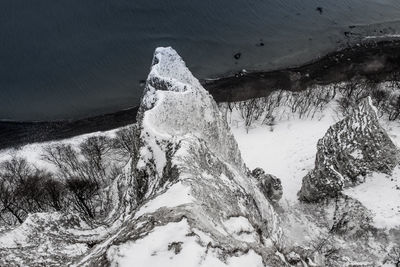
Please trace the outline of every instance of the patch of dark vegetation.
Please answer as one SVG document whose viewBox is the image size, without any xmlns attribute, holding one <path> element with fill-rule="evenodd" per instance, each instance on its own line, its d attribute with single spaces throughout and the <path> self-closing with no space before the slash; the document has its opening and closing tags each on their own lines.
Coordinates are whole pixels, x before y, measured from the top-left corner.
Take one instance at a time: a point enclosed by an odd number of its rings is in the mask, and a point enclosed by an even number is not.
<svg viewBox="0 0 400 267">
<path fill-rule="evenodd" d="M 393 264 L 397 267 L 400 267 L 400 246 L 396 246 L 394 247 L 393 247 L 386 257 L 384 261 L 385 264 Z"/>
<path fill-rule="evenodd" d="M 48 172 L 30 163 L 24 158 L 15 157 L 0 163 L 0 224 L 12 225 L 22 223 L 27 217 L 29 213 L 57 211 L 78 213 L 87 220 L 92 220 L 102 218 L 114 207 L 109 193 L 111 184 L 121 173 L 122 169 L 127 163 L 131 157 L 135 157 L 136 141 L 132 141 L 133 138 L 137 140 L 137 129 L 135 125 L 119 130 L 114 138 L 102 136 L 89 137 L 76 147 L 66 144 L 53 144 L 46 147 L 43 155 L 43 159 L 56 167 L 54 172 Z"/>
<path fill-rule="evenodd" d="M 168 249 L 169 251 L 173 251 L 176 255 L 180 253 L 182 249 L 182 246 L 183 242 L 173 242 L 168 245 Z"/>
</svg>

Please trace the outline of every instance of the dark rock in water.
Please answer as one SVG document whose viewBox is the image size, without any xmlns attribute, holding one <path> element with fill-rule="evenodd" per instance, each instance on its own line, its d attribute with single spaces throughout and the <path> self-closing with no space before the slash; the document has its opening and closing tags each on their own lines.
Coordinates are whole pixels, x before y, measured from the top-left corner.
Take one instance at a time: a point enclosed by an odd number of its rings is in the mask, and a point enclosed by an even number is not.
<svg viewBox="0 0 400 267">
<path fill-rule="evenodd" d="M 265 44 L 261 39 L 260 41 L 257 45 L 256 43 L 256 46 L 261 47 L 265 45 Z"/>
<path fill-rule="evenodd" d="M 283 190 L 282 185 L 280 179 L 275 176 L 270 174 L 266 174 L 263 169 L 259 168 L 257 168 L 252 171 L 252 176 L 256 178 L 258 181 L 258 186 L 265 197 L 266 197 L 273 202 L 277 202 L 281 199 L 283 194 Z"/>
<path fill-rule="evenodd" d="M 369 97 L 362 100 L 358 108 L 350 115 L 341 121 L 330 127 L 324 137 L 318 141 L 315 168 L 304 177 L 302 187 L 299 193 L 300 200 L 307 201 L 318 201 L 324 198 L 337 196 L 342 189 L 347 186 L 354 185 L 362 181 L 365 175 L 375 171 L 390 174 L 397 163 L 397 149 L 385 131 L 380 125 L 378 121 L 375 109 L 372 104 Z"/>
<path fill-rule="evenodd" d="M 238 60 L 241 58 L 241 53 L 239 52 L 240 53 L 236 53 L 234 56 L 235 59 Z"/>
<path fill-rule="evenodd" d="M 139 86 L 142 87 L 144 87 L 146 83 L 146 80 L 140 80 L 139 82 Z"/>
</svg>

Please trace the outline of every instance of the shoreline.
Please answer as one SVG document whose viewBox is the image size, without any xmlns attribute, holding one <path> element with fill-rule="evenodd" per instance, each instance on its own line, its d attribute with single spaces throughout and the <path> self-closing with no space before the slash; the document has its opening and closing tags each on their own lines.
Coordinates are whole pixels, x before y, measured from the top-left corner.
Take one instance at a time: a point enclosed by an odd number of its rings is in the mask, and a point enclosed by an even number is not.
<svg viewBox="0 0 400 267">
<path fill-rule="evenodd" d="M 232 76 L 209 80 L 201 80 L 202 85 L 207 89 L 217 102 L 232 102 L 267 96 L 273 91 L 278 90 L 300 91 L 315 85 L 324 85 L 346 81 L 356 78 L 362 78 L 377 83 L 392 79 L 400 70 L 400 39 L 384 40 L 376 42 L 372 41 L 360 43 L 344 49 L 330 53 L 313 61 L 297 67 L 291 67 L 278 70 L 261 72 L 241 72 Z M 0 149 L 15 147 L 30 143 L 50 141 L 63 139 L 87 133 L 110 130 L 128 125 L 136 122 L 136 115 L 138 106 L 113 113 L 75 120 L 44 122 L 30 122 L 0 121 Z"/>
<path fill-rule="evenodd" d="M 273 91 L 278 90 L 299 91 L 314 85 L 324 85 L 346 81 L 356 78 L 362 78 L 374 82 L 382 82 L 393 78 L 393 73 L 400 72 L 400 39 L 386 40 L 376 42 L 368 42 L 362 43 L 337 51 L 331 52 L 326 55 L 300 66 L 286 68 L 278 70 L 262 72 L 242 72 L 238 73 L 233 76 L 212 80 L 203 80 L 202 84 L 213 96 L 217 102 L 243 101 L 252 98 L 268 96 Z"/>
</svg>

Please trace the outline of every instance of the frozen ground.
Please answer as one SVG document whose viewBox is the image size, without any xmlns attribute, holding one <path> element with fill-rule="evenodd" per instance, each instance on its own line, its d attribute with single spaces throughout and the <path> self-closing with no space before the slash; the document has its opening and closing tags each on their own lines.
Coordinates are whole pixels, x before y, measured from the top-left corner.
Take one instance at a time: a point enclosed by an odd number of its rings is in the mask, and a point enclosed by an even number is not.
<svg viewBox="0 0 400 267">
<path fill-rule="evenodd" d="M 251 266 L 264 266 L 261 257 L 251 250 L 246 254 L 239 256 L 228 257 L 224 263 L 214 253 L 214 249 L 200 245 L 211 241 L 206 234 L 198 230 L 194 235 L 185 218 L 182 221 L 155 228 L 152 232 L 142 239 L 132 242 L 128 242 L 118 246 L 114 246 L 109 249 L 107 256 L 111 263 L 111 266 L 159 266 L 170 267 L 179 266 L 205 266 L 228 267 Z M 171 244 L 170 240 L 177 240 Z"/>
<path fill-rule="evenodd" d="M 281 179 L 283 187 L 283 196 L 281 203 L 297 203 L 297 193 L 301 187 L 302 179 L 314 166 L 317 141 L 323 136 L 330 126 L 339 120 L 333 104 L 331 105 L 315 118 L 300 119 L 295 117 L 278 122 L 273 126 L 259 125 L 255 126 L 247 133 L 238 114 L 232 114 L 231 127 L 232 131 L 238 143 L 243 157 L 247 165 L 251 169 L 259 167 Z M 358 200 L 374 213 L 374 225 L 380 228 L 387 228 L 400 227 L 400 167 L 396 167 L 392 176 L 375 173 L 367 177 L 365 183 L 353 188 L 346 189 L 345 193 Z M 381 118 L 381 124 L 386 130 L 396 145 L 400 148 L 400 122 L 390 122 Z"/>
<path fill-rule="evenodd" d="M 239 145 L 240 150 L 247 165 L 250 169 L 261 167 L 268 173 L 275 175 L 281 179 L 283 187 L 283 200 L 287 200 L 291 202 L 297 202 L 297 193 L 301 187 L 302 179 L 306 174 L 310 170 L 314 167 L 317 141 L 323 136 L 330 126 L 337 121 L 337 115 L 329 108 L 316 119 L 304 119 L 292 118 L 288 120 L 280 121 L 274 126 L 259 125 L 254 127 L 247 132 L 241 124 L 238 116 L 233 115 L 234 119 L 232 120 L 231 129 Z"/>
<path fill-rule="evenodd" d="M 37 167 L 43 168 L 49 170 L 55 170 L 53 165 L 47 162 L 42 159 L 42 155 L 44 154 L 44 148 L 51 145 L 58 144 L 62 144 L 71 145 L 74 147 L 76 147 L 86 139 L 93 136 L 103 136 L 114 137 L 116 132 L 120 129 L 115 129 L 110 131 L 102 132 L 96 132 L 77 136 L 72 138 L 56 141 L 29 144 L 15 149 L 6 149 L 0 150 L 0 162 L 8 160 L 13 156 L 22 157 L 32 163 Z"/>
<path fill-rule="evenodd" d="M 317 142 L 325 133 L 330 126 L 339 120 L 334 105 L 330 105 L 324 111 L 313 118 L 300 119 L 295 116 L 279 121 L 275 126 L 257 125 L 252 127 L 247 134 L 238 114 L 234 113 L 230 119 L 232 131 L 239 145 L 243 158 L 250 169 L 260 167 L 281 179 L 284 191 L 282 203 L 297 203 L 297 193 L 301 187 L 302 179 L 314 166 Z M 365 183 L 353 188 L 346 189 L 345 193 L 358 200 L 375 214 L 375 226 L 382 228 L 400 227 L 400 167 L 396 167 L 392 176 L 375 173 L 367 177 Z M 114 136 L 115 131 L 92 133 L 60 141 L 26 145 L 18 149 L 0 150 L 0 162 L 8 159 L 13 155 L 21 156 L 26 158 L 37 166 L 50 169 L 54 167 L 42 160 L 43 148 L 51 143 L 63 143 L 77 145 L 89 136 L 100 135 Z M 400 122 L 390 122 L 381 118 L 381 123 L 397 146 L 400 147 Z"/>
<path fill-rule="evenodd" d="M 400 225 L 400 169 L 398 165 L 393 172 L 393 176 L 389 176 L 379 173 L 374 173 L 366 178 L 365 183 L 361 184 L 356 187 L 346 189 L 344 193 L 360 201 L 365 206 L 375 214 L 374 221 L 375 226 L 379 228 L 392 228 Z"/>
</svg>

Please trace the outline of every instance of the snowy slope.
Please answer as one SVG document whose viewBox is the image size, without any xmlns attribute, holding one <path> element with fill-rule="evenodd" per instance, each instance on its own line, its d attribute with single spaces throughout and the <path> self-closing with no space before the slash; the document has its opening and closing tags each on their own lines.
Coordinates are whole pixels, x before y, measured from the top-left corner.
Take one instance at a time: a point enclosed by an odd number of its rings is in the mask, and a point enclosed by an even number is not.
<svg viewBox="0 0 400 267">
<path fill-rule="evenodd" d="M 57 141 L 53 141 L 40 143 L 35 143 L 22 146 L 17 148 L 13 148 L 0 150 L 0 162 L 8 160 L 13 156 L 26 158 L 29 162 L 40 168 L 54 171 L 54 165 L 51 164 L 42 159 L 44 152 L 45 147 L 54 145 L 59 144 L 63 144 L 70 145 L 74 147 L 78 147 L 84 140 L 90 137 L 97 136 L 106 136 L 112 138 L 119 129 L 115 129 L 110 131 L 102 132 L 97 132 L 81 135 L 75 137 Z"/>
<path fill-rule="evenodd" d="M 283 198 L 281 202 L 288 201 L 290 205 L 298 202 L 297 192 L 301 189 L 302 178 L 314 167 L 317 141 L 324 136 L 330 126 L 339 120 L 336 110 L 335 99 L 324 110 L 315 117 L 300 119 L 295 116 L 291 118 L 278 121 L 276 125 L 271 126 L 256 124 L 247 134 L 243 122 L 238 114 L 233 113 L 231 127 L 239 146 L 246 164 L 252 169 L 261 167 L 281 179 L 283 187 Z M 392 175 L 377 173 L 368 176 L 364 184 L 344 190 L 344 193 L 360 201 L 374 214 L 374 226 L 381 228 L 387 228 L 400 227 L 400 181 L 399 177 L 400 173 L 399 167 L 396 167 Z M 380 123 L 386 130 L 394 143 L 399 147 L 400 141 L 400 123 L 396 121 L 389 121 L 382 116 Z"/>
<path fill-rule="evenodd" d="M 252 169 L 260 167 L 281 179 L 283 187 L 283 199 L 292 202 L 298 202 L 297 193 L 301 187 L 302 179 L 314 166 L 317 142 L 325 133 L 331 125 L 337 121 L 337 116 L 334 110 L 334 102 L 324 110 L 325 111 L 314 119 L 310 118 L 301 119 L 295 117 L 277 122 L 275 126 L 257 125 L 247 133 L 238 114 L 233 114 L 235 123 L 232 123 L 231 128 L 247 165 Z"/>
<path fill-rule="evenodd" d="M 296 199 L 303 178 L 314 166 L 317 142 L 338 119 L 335 99 L 314 116 L 301 119 L 295 116 L 282 116 L 273 127 L 256 122 L 247 134 L 238 113 L 231 114 L 227 122 L 212 98 L 192 75 L 179 55 L 171 48 L 157 48 L 138 115 L 140 134 L 138 155 L 130 160 L 123 173 L 113 181 L 112 190 L 115 207 L 107 220 L 93 225 L 86 224 L 75 215 L 49 214 L 34 214 L 20 226 L 11 231 L 0 232 L 0 264 L 79 266 L 285 266 L 290 263 L 294 266 L 355 266 L 379 266 L 392 244 L 390 240 L 375 238 L 374 233 L 382 234 L 379 229 L 354 239 L 344 234 L 332 234 L 337 204 L 333 201 L 318 205 L 301 203 Z M 372 212 L 374 226 L 381 228 L 399 227 L 399 212 L 400 195 L 398 190 L 400 169 L 396 168 L 391 178 L 374 173 L 361 185 L 345 191 L 352 199 L 341 207 L 359 208 L 357 212 L 363 212 L 362 204 Z M 271 204 L 248 169 L 259 167 L 281 179 L 283 186 L 283 199 L 277 203 Z M 0 151 L 0 160 L 8 159 L 12 153 L 26 157 L 40 166 L 49 167 L 40 159 L 45 143 L 28 145 L 17 150 Z M 382 119 L 382 123 L 396 144 L 400 145 L 400 124 Z M 58 142 L 76 145 L 88 135 Z M 113 136 L 113 131 L 102 134 Z"/>
<path fill-rule="evenodd" d="M 160 262 L 168 266 L 241 266 L 245 265 L 260 266 L 267 264 L 274 266 L 282 261 L 274 254 L 282 242 L 282 232 L 276 212 L 244 164 L 237 144 L 215 101 L 192 75 L 179 55 L 171 48 L 158 48 L 155 53 L 151 70 L 147 80 L 144 94 L 137 121 L 140 133 L 138 154 L 130 160 L 123 173 L 113 181 L 112 189 L 115 208 L 105 222 L 97 222 L 97 228 L 91 229 L 86 225 L 69 225 L 67 220 L 63 232 L 51 232 L 52 238 L 47 240 L 47 232 L 60 222 L 66 220 L 60 216 L 48 221 L 48 225 L 41 234 L 37 221 L 24 223 L 11 233 L 20 233 L 20 229 L 32 229 L 33 236 L 24 231 L 22 235 L 15 235 L 16 240 L 26 241 L 24 248 L 16 248 L 11 255 L 4 242 L 10 244 L 10 232 L 0 235 L 0 263 L 22 263 L 26 265 L 61 264 L 104 266 L 131 266 L 134 260 L 141 266 L 159 266 Z M 43 145 L 35 145 L 16 151 L 22 155 L 29 154 L 30 159 L 38 163 Z M 81 243 L 82 250 L 75 249 L 72 257 L 63 258 L 74 243 Z M 41 251 L 41 259 L 36 258 L 38 245 Z M 80 137 L 62 142 L 79 142 Z M 72 230 L 70 239 L 65 234 Z"/>
<path fill-rule="evenodd" d="M 390 228 L 400 227 L 400 169 L 398 165 L 394 170 L 392 175 L 387 175 L 380 173 L 374 173 L 368 176 L 363 184 L 361 184 L 356 187 L 346 189 L 344 193 L 358 200 L 366 207 L 374 213 L 374 225 L 379 228 L 385 228 L 392 229 Z"/>
</svg>

